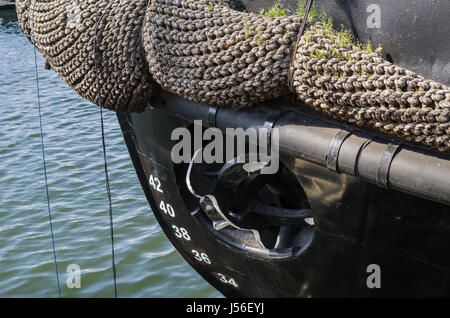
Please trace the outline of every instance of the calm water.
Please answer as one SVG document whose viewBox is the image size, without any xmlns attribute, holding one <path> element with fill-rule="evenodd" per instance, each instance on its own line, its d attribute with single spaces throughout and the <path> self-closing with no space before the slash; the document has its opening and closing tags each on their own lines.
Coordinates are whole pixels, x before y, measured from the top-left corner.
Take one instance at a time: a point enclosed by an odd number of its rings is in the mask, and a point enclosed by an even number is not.
<svg viewBox="0 0 450 318">
<path fill-rule="evenodd" d="M 57 293 L 44 185 L 34 71 L 33 47 L 21 33 L 13 12 L 0 12 L 0 244 L 0 297 L 56 297 Z M 113 289 L 107 196 L 106 198 L 98 108 L 82 99 L 72 91 L 51 71 L 45 71 L 43 58 L 39 55 L 38 66 L 41 82 L 41 97 L 48 172 L 58 264 L 63 297 L 113 297 Z M 187 264 L 164 236 L 151 211 L 139 184 L 114 113 L 106 111 L 105 117 L 107 148 L 111 182 L 115 228 L 116 257 L 119 297 L 219 297 L 220 295 Z M 69 289 L 66 285 L 67 274 L 66 270 L 69 263 L 81 266 L 81 289 Z"/>
</svg>

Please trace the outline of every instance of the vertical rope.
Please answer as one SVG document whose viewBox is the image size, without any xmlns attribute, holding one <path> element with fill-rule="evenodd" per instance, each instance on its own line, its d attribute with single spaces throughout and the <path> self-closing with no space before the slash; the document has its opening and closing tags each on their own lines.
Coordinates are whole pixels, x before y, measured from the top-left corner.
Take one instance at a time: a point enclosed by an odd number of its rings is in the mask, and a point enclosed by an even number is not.
<svg viewBox="0 0 450 318">
<path fill-rule="evenodd" d="M 103 112 L 101 106 L 100 108 L 101 129 L 102 135 L 102 142 L 104 161 L 104 166 L 106 186 L 107 194 L 109 205 L 109 212 L 110 230 L 111 244 L 112 262 L 112 266 L 114 285 L 114 293 L 116 299 L 118 297 L 117 292 L 117 278 L 115 260 L 114 234 L 113 220 L 112 203 L 109 178 L 107 161 L 106 154 L 106 147 L 105 140 L 104 125 Z"/>
<path fill-rule="evenodd" d="M 97 44 L 98 26 L 100 22 L 103 18 L 105 13 L 116 0 L 111 1 L 105 9 L 100 18 L 101 19 L 97 19 L 99 14 L 96 14 L 95 36 L 94 39 L 94 61 L 96 76 L 97 90 L 98 104 L 100 111 L 101 130 L 102 136 L 102 145 L 104 161 L 104 166 L 106 187 L 109 206 L 109 214 L 110 230 L 111 244 L 112 262 L 112 266 L 114 285 L 114 295 L 116 299 L 118 297 L 117 290 L 117 278 L 115 260 L 114 235 L 112 202 L 107 161 L 106 150 L 103 113 L 102 106 L 102 100 L 100 92 L 99 71 L 97 57 Z"/>
<path fill-rule="evenodd" d="M 291 66 L 288 73 L 288 81 L 289 87 L 292 92 L 294 91 L 293 83 L 294 61 L 296 60 L 296 56 L 298 49 L 299 43 L 303 35 L 306 25 L 314 0 L 308 0 L 308 1 L 305 5 L 304 11 L 304 16 L 302 20 L 298 35 L 297 36 L 297 40 L 295 43 L 294 50 L 291 59 Z"/>
<path fill-rule="evenodd" d="M 45 185 L 48 213 L 53 253 L 54 264 L 56 276 L 58 293 L 59 298 L 61 298 L 61 292 L 59 276 L 57 263 L 55 243 L 54 237 L 53 226 L 49 193 L 48 179 L 47 172 L 45 153 L 45 148 L 43 130 L 42 118 L 41 109 L 40 94 L 39 77 L 37 63 L 37 55 L 36 44 L 34 34 L 34 14 L 35 10 L 36 0 L 35 0 L 33 4 L 32 13 L 32 19 L 31 36 L 34 49 L 35 74 L 36 78 L 37 97 L 38 107 L 38 113 L 40 128 L 41 145 Z"/>
</svg>

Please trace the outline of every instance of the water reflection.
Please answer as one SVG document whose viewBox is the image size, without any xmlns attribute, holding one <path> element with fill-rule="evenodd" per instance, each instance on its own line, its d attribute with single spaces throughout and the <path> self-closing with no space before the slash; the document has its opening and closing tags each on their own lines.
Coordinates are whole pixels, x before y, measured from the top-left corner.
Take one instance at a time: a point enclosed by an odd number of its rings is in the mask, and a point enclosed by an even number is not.
<svg viewBox="0 0 450 318">
<path fill-rule="evenodd" d="M 13 9 L 0 9 L 0 25 L 8 29 L 14 29 L 18 31 L 19 33 L 20 29 L 18 27 L 16 11 Z"/>
<path fill-rule="evenodd" d="M 28 39 L 21 33 L 14 10 L 0 10 L 0 177 L 0 297 L 56 297 L 57 293 L 44 190 L 39 128 L 37 113 L 34 50 Z M 101 149 L 98 108 L 79 97 L 52 71 L 45 71 L 42 55 L 38 52 L 37 56 L 48 172 L 57 258 L 63 297 L 113 297 L 110 242 Z M 221 296 L 193 270 L 176 251 L 164 235 L 150 209 L 135 172 L 114 112 L 104 112 L 114 218 L 118 291 L 120 297 L 216 297 Z M 81 289 L 66 286 L 67 268 L 71 263 L 81 267 Z"/>
</svg>

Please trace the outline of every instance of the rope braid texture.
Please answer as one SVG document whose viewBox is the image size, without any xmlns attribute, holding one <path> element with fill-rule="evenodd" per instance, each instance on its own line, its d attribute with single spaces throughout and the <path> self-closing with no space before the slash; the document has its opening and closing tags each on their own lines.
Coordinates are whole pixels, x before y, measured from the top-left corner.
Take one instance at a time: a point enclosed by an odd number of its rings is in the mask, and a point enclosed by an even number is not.
<svg viewBox="0 0 450 318">
<path fill-rule="evenodd" d="M 260 15 L 230 10 L 227 6 L 212 5 L 214 1 L 193 1 L 157 0 L 148 8 L 144 25 L 144 46 L 150 67 L 150 72 L 155 80 L 163 89 L 197 102 L 242 108 L 279 96 L 287 91 L 289 63 L 300 24 L 300 19 L 295 16 L 270 19 Z"/>
<path fill-rule="evenodd" d="M 239 108 L 247 107 L 281 96 L 289 91 L 288 75 L 291 67 L 294 93 L 307 105 L 338 119 L 360 126 L 374 128 L 391 136 L 426 145 L 446 152 L 450 151 L 450 88 L 388 62 L 375 53 L 366 52 L 351 43 L 341 44 L 336 33 L 328 31 L 322 22 L 308 22 L 305 33 L 300 40 L 295 59 L 291 65 L 291 60 L 301 20 L 296 16 L 269 18 L 257 14 L 234 11 L 223 0 L 120 0 L 110 8 L 99 26 L 99 51 L 101 93 L 104 107 L 118 111 L 139 112 L 143 111 L 156 83 L 166 90 L 196 102 Z M 67 7 L 77 3 L 67 0 L 37 0 L 35 30 L 37 47 L 60 77 L 81 96 L 95 103 L 97 99 L 95 80 L 94 60 L 92 55 L 96 7 L 105 8 L 109 2 L 105 0 L 79 0 L 80 24 L 72 28 L 67 26 Z M 30 0 L 17 0 L 17 9 L 21 28 L 29 39 L 30 29 Z"/>
<path fill-rule="evenodd" d="M 148 1 L 128 1 L 118 1 L 108 8 L 98 26 L 97 41 L 97 58 L 99 69 L 100 94 L 104 107 L 118 111 L 143 111 L 152 93 L 152 84 L 142 45 L 141 35 L 142 25 Z M 94 58 L 94 46 L 96 15 L 100 18 L 111 0 L 36 0 L 35 19 L 35 35 L 37 48 L 41 52 L 52 69 L 73 89 L 82 97 L 97 104 L 98 99 Z M 30 8 L 32 0 L 22 0 L 16 2 L 16 8 L 20 25 L 25 35 L 30 39 L 31 23 L 31 12 Z"/>
<path fill-rule="evenodd" d="M 425 144 L 443 151 L 450 151 L 450 88 L 444 85 L 424 78 L 415 73 L 387 62 L 376 54 L 359 51 L 353 43 L 343 47 L 335 33 L 325 31 L 321 23 L 317 23 L 307 31 L 299 44 L 296 58 L 292 66 L 294 68 L 293 87 L 299 98 L 307 104 L 333 117 L 361 126 L 368 126 L 409 141 Z M 325 57 L 319 58 L 313 56 L 318 52 Z"/>
</svg>

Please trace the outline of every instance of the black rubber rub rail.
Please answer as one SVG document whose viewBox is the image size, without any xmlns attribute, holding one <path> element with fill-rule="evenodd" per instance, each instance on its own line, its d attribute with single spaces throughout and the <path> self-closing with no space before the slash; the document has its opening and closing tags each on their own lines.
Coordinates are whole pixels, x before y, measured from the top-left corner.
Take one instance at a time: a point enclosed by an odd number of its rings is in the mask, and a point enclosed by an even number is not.
<svg viewBox="0 0 450 318">
<path fill-rule="evenodd" d="M 450 206 L 450 155 L 410 144 L 403 144 L 382 136 L 354 129 L 340 123 L 326 119 L 321 115 L 297 109 L 293 110 L 285 100 L 277 101 L 276 105 L 237 111 L 229 108 L 220 108 L 191 102 L 171 94 L 163 93 L 151 101 L 152 105 L 191 120 L 197 119 L 202 120 L 207 125 L 214 126 L 221 129 L 232 128 L 266 127 L 268 118 L 273 121 L 273 111 L 281 114 L 272 125 L 279 129 L 280 152 L 285 152 L 305 160 L 321 165 L 339 173 L 343 173 L 353 175 L 384 188 L 397 190 L 445 204 Z"/>
</svg>

